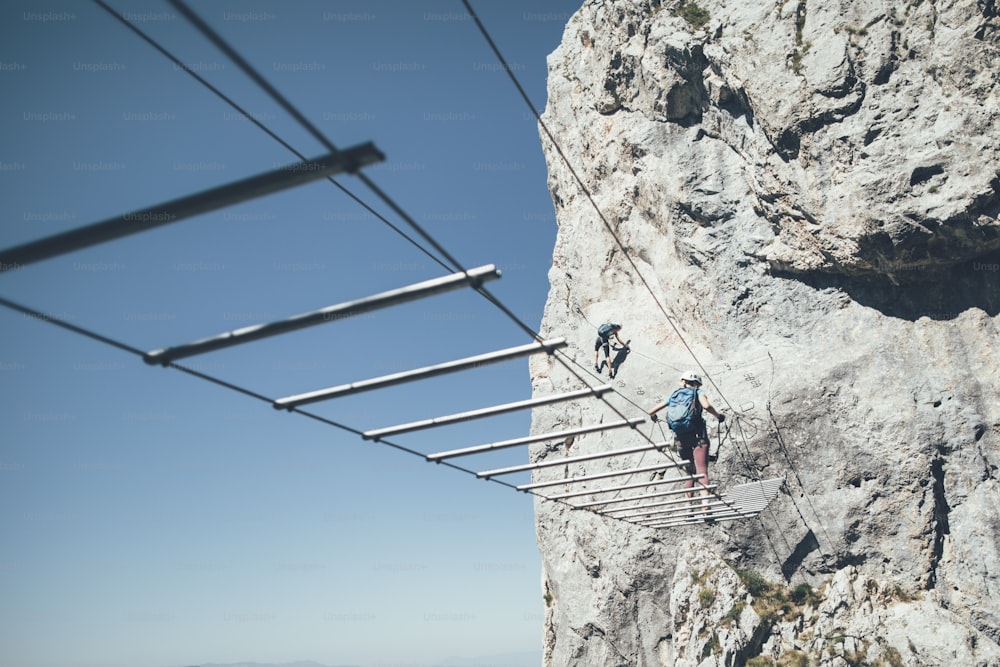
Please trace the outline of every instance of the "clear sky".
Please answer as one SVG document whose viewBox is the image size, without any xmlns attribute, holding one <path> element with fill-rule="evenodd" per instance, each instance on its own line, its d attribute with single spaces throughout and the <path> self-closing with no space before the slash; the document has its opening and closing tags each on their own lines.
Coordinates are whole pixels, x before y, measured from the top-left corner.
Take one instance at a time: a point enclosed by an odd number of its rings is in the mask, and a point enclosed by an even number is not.
<svg viewBox="0 0 1000 667">
<path fill-rule="evenodd" d="M 0 664 L 27 667 L 167 667 L 208 662 L 316 660 L 331 665 L 429 665 L 450 657 L 541 651 L 543 605 L 531 497 L 403 453 L 171 369 L 149 367 L 136 356 L 0 307 Z M 365 172 L 468 268 L 494 262 L 504 274 L 488 288 L 533 328 L 540 323 L 556 226 L 535 122 L 459 1 L 207 0 L 192 7 L 341 149 L 371 140 L 388 159 Z M 294 163 L 292 154 L 91 1 L 7 0 L 0 9 L 0 249 Z M 0 274 L 0 295 L 142 350 L 155 350 L 445 275 L 446 271 L 327 181 L 318 182 Z M 529 337 L 480 296 L 466 290 L 185 360 L 192 368 L 274 398 L 528 343 Z M 531 395 L 525 359 L 311 406 L 313 413 L 362 430 L 524 399 Z M 108 0 L 115 8 L 302 153 L 316 157 L 326 150 L 164 0 Z M 474 6 L 539 110 L 545 103 L 545 62 L 579 0 L 475 0 Z M 529 413 L 520 413 L 393 438 L 402 445 L 427 453 L 528 435 Z M 352 176 L 337 180 L 398 226 L 406 225 Z M 524 463 L 520 448 L 479 464 Z"/>
</svg>

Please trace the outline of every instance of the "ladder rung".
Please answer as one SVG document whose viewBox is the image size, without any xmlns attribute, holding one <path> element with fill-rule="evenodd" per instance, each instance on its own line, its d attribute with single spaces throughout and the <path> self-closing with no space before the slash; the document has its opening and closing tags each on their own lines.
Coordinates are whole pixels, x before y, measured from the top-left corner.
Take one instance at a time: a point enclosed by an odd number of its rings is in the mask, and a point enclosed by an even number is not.
<svg viewBox="0 0 1000 667">
<path fill-rule="evenodd" d="M 705 486 L 700 486 L 689 488 L 675 489 L 646 494 L 584 503 L 575 506 L 582 509 L 602 505 L 616 504 L 636 500 L 642 500 L 688 493 L 694 490 L 707 490 L 711 491 L 717 488 L 716 484 Z M 646 485 L 636 485 L 632 488 L 638 488 Z"/>
<path fill-rule="evenodd" d="M 136 211 L 0 251 L 0 272 L 5 271 L 164 225 L 343 172 L 355 172 L 361 167 L 384 160 L 384 155 L 369 142 L 311 160 L 282 167 L 278 169 Z"/>
<path fill-rule="evenodd" d="M 377 440 L 382 437 L 497 415 L 539 406 L 568 401 L 593 395 L 599 397 L 612 389 L 611 384 L 562 394 L 536 398 L 475 410 L 378 429 L 370 430 L 363 433 L 362 438 Z"/>
<path fill-rule="evenodd" d="M 522 485 L 516 487 L 517 490 L 522 491 L 532 489 L 565 484 L 571 484 L 600 479 L 604 479 L 648 472 L 657 472 L 675 467 L 671 464 L 659 464 L 650 466 L 605 472 L 572 478 L 568 478 L 530 483 Z"/>
<path fill-rule="evenodd" d="M 461 288 L 469 285 L 476 286 L 486 281 L 500 278 L 500 271 L 493 265 L 485 265 L 471 270 L 433 279 L 359 299 L 330 306 L 275 322 L 249 326 L 184 345 L 153 351 L 143 356 L 148 364 L 167 364 L 175 360 L 277 335 L 316 325 L 332 322 L 375 310 Z"/>
<path fill-rule="evenodd" d="M 638 447 L 602 452 L 594 454 L 582 455 L 572 457 L 548 459 L 538 462 L 484 471 L 476 473 L 477 477 L 484 478 L 557 466 L 581 462 L 656 450 L 661 452 L 667 447 L 668 443 L 661 443 L 656 445 L 646 445 Z M 672 467 L 679 467 L 685 465 L 685 463 L 677 463 Z"/>
<path fill-rule="evenodd" d="M 431 461 L 438 461 L 448 458 L 478 453 L 516 446 L 596 432 L 625 427 L 634 427 L 644 422 L 643 418 L 636 418 L 606 424 L 602 424 L 531 436 L 449 451 L 430 454 L 425 457 Z"/>
<path fill-rule="evenodd" d="M 278 409 L 292 409 L 302 405 L 418 380 L 467 369 L 543 352 L 550 354 L 555 350 L 568 345 L 564 337 L 541 342 L 537 342 L 517 347 L 412 370 L 286 397 L 275 400 L 273 406 Z"/>
<path fill-rule="evenodd" d="M 601 489 L 594 489 L 552 496 L 548 496 L 549 499 L 555 500 L 588 495 L 594 495 L 638 488 L 643 488 L 665 484 L 693 481 L 703 476 L 701 474 L 674 478 L 664 478 L 664 479 Z M 689 491 L 690 489 L 676 490 L 679 492 Z"/>
</svg>

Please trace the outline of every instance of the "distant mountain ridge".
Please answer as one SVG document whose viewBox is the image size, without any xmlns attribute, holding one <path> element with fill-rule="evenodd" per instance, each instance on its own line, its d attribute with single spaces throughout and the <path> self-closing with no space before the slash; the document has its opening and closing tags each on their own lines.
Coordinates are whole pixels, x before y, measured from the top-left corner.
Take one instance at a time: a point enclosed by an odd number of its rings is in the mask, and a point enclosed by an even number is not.
<svg viewBox="0 0 1000 667">
<path fill-rule="evenodd" d="M 475 657 L 449 657 L 439 661 L 423 663 L 419 662 L 406 662 L 407 667 L 536 667 L 541 664 L 542 656 L 541 651 L 534 651 Z M 191 665 L 186 665 L 183 667 L 375 667 L 375 665 L 351 663 L 345 664 L 330 665 L 313 661 L 298 661 L 281 663 L 243 662 L 227 663 L 202 663 Z"/>
<path fill-rule="evenodd" d="M 189 665 L 184 667 L 362 667 L 361 665 L 351 664 L 329 665 L 312 661 L 296 661 L 298 662 L 276 663 L 246 662 L 226 663 L 201 663 L 194 665 Z"/>
</svg>

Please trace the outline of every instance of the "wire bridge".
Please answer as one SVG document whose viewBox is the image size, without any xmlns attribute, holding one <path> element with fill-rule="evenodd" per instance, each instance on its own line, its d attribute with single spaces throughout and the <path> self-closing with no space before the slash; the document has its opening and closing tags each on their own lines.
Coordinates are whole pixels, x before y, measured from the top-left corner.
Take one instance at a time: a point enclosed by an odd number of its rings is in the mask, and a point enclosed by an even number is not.
<svg viewBox="0 0 1000 667">
<path fill-rule="evenodd" d="M 554 456 L 513 466 L 488 469 L 469 469 L 477 478 L 494 481 L 526 472 L 533 480 L 508 487 L 606 517 L 653 528 L 666 528 L 708 521 L 725 521 L 755 517 L 776 497 L 783 479 L 745 483 L 720 496 L 716 486 L 698 484 L 699 476 L 685 473 L 686 464 L 671 454 L 671 443 L 648 440 L 642 445 L 581 455 Z M 170 223 L 322 177 L 349 166 L 354 170 L 383 158 L 370 143 L 344 153 L 336 153 L 113 218 L 1 251 L 0 266 L 6 271 Z M 180 368 L 178 361 L 306 328 L 335 323 L 339 320 L 452 291 L 477 288 L 502 276 L 494 265 L 486 265 L 337 304 L 284 319 L 246 326 L 175 346 L 145 351 L 133 350 L 149 365 Z M 375 377 L 271 399 L 272 408 L 295 412 L 307 405 L 471 369 L 537 354 L 554 355 L 568 345 L 564 338 L 555 338 Z M 565 402 L 599 400 L 616 391 L 610 384 L 584 384 L 580 389 L 357 432 L 363 440 L 391 444 L 390 437 Z M 478 455 L 519 447 L 527 453 L 529 445 L 569 442 L 586 435 L 622 429 L 636 430 L 645 417 L 624 419 L 418 455 L 431 463 L 451 462 L 456 459 L 475 460 Z M 635 459 L 653 453 L 661 462 L 636 466 Z M 34 314 L 32 310 L 2 299 L 2 305 Z M 580 470 L 577 474 L 549 474 L 570 467 Z M 39 314 L 39 319 L 59 323 L 57 318 Z M 708 495 L 688 498 L 691 492 L 707 491 Z M 599 464 L 599 471 L 587 470 Z"/>
<path fill-rule="evenodd" d="M 207 332 L 206 337 L 172 346 L 141 350 L 4 298 L 0 304 L 139 356 L 146 364 L 177 369 L 269 403 L 272 408 L 310 417 L 349 432 L 363 440 L 390 446 L 438 465 L 442 465 L 578 510 L 652 529 L 660 529 L 757 517 L 780 492 L 783 478 L 741 483 L 722 494 L 716 484 L 705 484 L 675 455 L 672 442 L 659 442 L 637 429 L 647 417 L 631 417 L 607 401 L 617 390 L 586 375 L 563 351 L 568 342 L 563 338 L 545 339 L 522 323 L 533 342 L 439 363 L 326 387 L 304 387 L 296 394 L 268 397 L 182 365 L 179 361 L 315 326 L 335 326 L 339 320 L 459 290 L 475 290 L 510 317 L 511 313 L 484 287 L 502 276 L 494 264 L 465 269 L 396 205 L 392 207 L 445 258 L 446 275 L 288 317 L 221 332 Z M 577 386 L 555 393 L 368 430 L 359 429 L 326 419 L 307 410 L 307 406 L 409 383 L 417 393 L 423 380 L 542 353 L 551 356 L 577 379 Z M 339 150 L 324 138 L 328 152 L 318 158 L 300 160 L 284 167 L 0 251 L 0 274 L 22 267 L 290 189 L 339 174 L 357 175 L 385 202 L 393 204 L 364 177 L 364 169 L 386 158 L 371 142 Z M 417 451 L 393 441 L 398 436 L 556 404 L 599 400 L 620 418 L 436 452 Z M 580 453 L 560 444 L 585 442 L 585 437 L 617 430 L 632 433 L 614 440 L 635 442 L 620 448 Z M 488 468 L 489 454 L 502 450 L 522 451 L 522 464 Z M 221 48 L 226 45 L 179 2 L 172 3 Z M 293 108 L 251 70 L 260 84 L 293 112 Z M 230 50 L 226 52 L 244 69 L 250 67 Z"/>
</svg>

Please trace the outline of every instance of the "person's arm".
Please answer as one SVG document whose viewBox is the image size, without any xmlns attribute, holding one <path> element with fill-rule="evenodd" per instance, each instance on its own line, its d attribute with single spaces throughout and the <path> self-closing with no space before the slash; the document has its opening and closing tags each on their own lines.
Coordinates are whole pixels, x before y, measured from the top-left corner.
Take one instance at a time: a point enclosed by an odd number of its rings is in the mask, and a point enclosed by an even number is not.
<svg viewBox="0 0 1000 667">
<path fill-rule="evenodd" d="M 665 407 L 666 403 L 662 403 L 652 409 L 648 413 L 651 417 L 651 421 L 658 422 L 658 418 L 655 413 L 656 413 Z"/>
<path fill-rule="evenodd" d="M 708 412 L 714 416 L 720 421 L 724 421 L 724 416 L 714 408 L 711 404 L 706 395 L 699 391 L 699 400 L 704 410 Z"/>
</svg>

